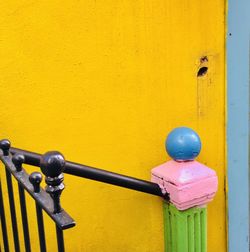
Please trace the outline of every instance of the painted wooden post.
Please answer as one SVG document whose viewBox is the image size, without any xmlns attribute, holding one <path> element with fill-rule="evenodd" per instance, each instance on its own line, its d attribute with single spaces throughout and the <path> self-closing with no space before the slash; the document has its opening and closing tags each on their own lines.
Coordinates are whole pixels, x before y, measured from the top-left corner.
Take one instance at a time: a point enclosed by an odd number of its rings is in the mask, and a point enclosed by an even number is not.
<svg viewBox="0 0 250 252">
<path fill-rule="evenodd" d="M 152 181 L 158 183 L 164 193 L 168 192 L 170 197 L 170 202 L 164 202 L 165 252 L 181 252 L 190 251 L 203 252 L 207 251 L 207 215 L 206 204 L 212 200 L 217 190 L 218 184 L 218 179 L 215 171 L 200 163 L 194 160 L 199 154 L 201 147 L 201 142 L 199 136 L 191 128 L 181 127 L 173 130 L 168 136 L 166 142 L 166 149 L 168 154 L 174 159 L 152 169 Z"/>
</svg>

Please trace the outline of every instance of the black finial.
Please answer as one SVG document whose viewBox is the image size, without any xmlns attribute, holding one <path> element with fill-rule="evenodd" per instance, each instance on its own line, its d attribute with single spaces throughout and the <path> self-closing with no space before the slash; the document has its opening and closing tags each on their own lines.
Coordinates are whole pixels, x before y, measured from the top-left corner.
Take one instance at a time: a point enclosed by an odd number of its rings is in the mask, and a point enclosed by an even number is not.
<svg viewBox="0 0 250 252">
<path fill-rule="evenodd" d="M 13 157 L 12 156 L 12 161 L 15 166 L 17 171 L 20 172 L 22 169 L 22 165 L 25 161 L 25 159 L 24 155 L 16 153 L 15 153 Z"/>
<path fill-rule="evenodd" d="M 46 192 L 49 193 L 52 198 L 54 202 L 54 213 L 57 213 L 61 211 L 60 200 L 60 196 L 64 188 L 63 180 L 64 178 L 62 173 L 65 167 L 65 160 L 63 155 L 59 152 L 55 151 L 50 151 L 52 152 L 48 152 L 43 155 L 40 161 L 40 166 L 43 173 L 46 176 L 45 181 L 47 185 L 46 188 Z"/>
<path fill-rule="evenodd" d="M 37 172 L 34 172 L 30 174 L 29 179 L 29 180 L 33 186 L 34 190 L 35 193 L 39 193 L 40 191 L 40 184 L 42 180 L 42 176 L 41 173 Z"/>
<path fill-rule="evenodd" d="M 5 156 L 8 156 L 9 155 L 9 151 L 11 144 L 9 140 L 5 139 L 4 139 L 0 141 L 0 148 L 3 152 L 4 157 Z"/>
<path fill-rule="evenodd" d="M 48 177 L 56 177 L 60 175 L 63 172 L 65 164 L 65 160 L 63 155 L 59 152 L 55 151 L 52 151 L 45 153 L 42 157 L 40 161 L 40 166 L 43 173 L 44 174 Z"/>
</svg>

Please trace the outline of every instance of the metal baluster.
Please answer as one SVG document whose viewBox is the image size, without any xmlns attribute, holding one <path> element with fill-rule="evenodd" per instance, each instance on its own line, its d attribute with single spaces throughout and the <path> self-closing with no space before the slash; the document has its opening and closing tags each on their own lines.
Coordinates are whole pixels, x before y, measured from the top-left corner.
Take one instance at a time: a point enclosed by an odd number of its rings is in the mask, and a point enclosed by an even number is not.
<svg viewBox="0 0 250 252">
<path fill-rule="evenodd" d="M 63 252 L 65 251 L 64 244 L 63 230 L 61 230 L 56 224 L 56 228 L 57 242 L 58 252 Z"/>
<path fill-rule="evenodd" d="M 54 213 L 60 213 L 61 211 L 60 198 L 62 192 L 64 188 L 63 180 L 64 178 L 62 171 L 63 172 L 65 165 L 65 160 L 62 154 L 58 152 L 54 151 L 52 151 L 44 154 L 41 159 L 40 166 L 43 173 L 46 176 L 45 181 L 47 185 L 46 188 L 46 192 L 49 193 L 54 202 Z M 57 225 L 56 227 L 56 228 L 58 252 L 64 252 L 64 241 L 63 232 Z"/>
<path fill-rule="evenodd" d="M 42 209 L 38 204 L 36 201 L 36 210 L 38 227 L 39 239 L 40 247 L 40 251 L 42 252 L 46 252 L 46 245 L 45 234 L 43 218 L 43 214 Z M 42 175 L 38 172 L 33 172 L 29 177 L 29 179 L 32 184 L 34 188 L 34 192 L 37 193 L 41 192 L 40 191 L 40 184 L 42 180 Z"/>
<path fill-rule="evenodd" d="M 23 188 L 19 182 L 18 184 L 19 196 L 20 200 L 20 204 L 22 219 L 23 231 L 25 246 L 26 252 L 30 252 L 31 251 L 30 242 L 29 229 L 28 225 L 27 210 L 26 206 L 25 193 Z M 19 154 L 15 154 L 12 159 L 12 161 L 15 166 L 17 171 L 20 172 L 22 171 L 22 164 L 23 164 L 25 160 L 23 155 Z"/>
<path fill-rule="evenodd" d="M 42 252 L 46 252 L 47 250 L 46 251 L 46 246 L 45 233 L 44 229 L 43 214 L 42 209 L 36 202 L 36 211 L 37 215 L 38 229 L 39 236 L 40 250 Z"/>
<path fill-rule="evenodd" d="M 20 251 L 20 247 L 19 240 L 17 223 L 16 212 L 14 197 L 12 179 L 11 174 L 6 168 L 6 178 L 8 190 L 9 202 L 10 209 L 11 215 L 12 224 L 12 228 L 14 243 L 15 251 L 18 252 Z M 0 148 L 3 152 L 4 157 L 9 155 L 10 142 L 7 140 L 4 140 L 0 141 Z"/>
<path fill-rule="evenodd" d="M 0 181 L 0 211 L 1 225 L 3 238 L 4 248 L 5 252 L 9 252 L 9 248 L 8 237 L 6 225 L 5 213 L 4 206 L 2 190 L 1 179 Z"/>
<path fill-rule="evenodd" d="M 13 237 L 14 241 L 15 251 L 18 252 L 20 251 L 20 246 L 19 241 L 18 230 L 17 223 L 16 212 L 14 199 L 13 186 L 12 181 L 11 174 L 7 169 L 6 171 L 6 177 L 8 190 L 9 202 L 10 209 L 11 215 L 12 225 Z"/>
</svg>

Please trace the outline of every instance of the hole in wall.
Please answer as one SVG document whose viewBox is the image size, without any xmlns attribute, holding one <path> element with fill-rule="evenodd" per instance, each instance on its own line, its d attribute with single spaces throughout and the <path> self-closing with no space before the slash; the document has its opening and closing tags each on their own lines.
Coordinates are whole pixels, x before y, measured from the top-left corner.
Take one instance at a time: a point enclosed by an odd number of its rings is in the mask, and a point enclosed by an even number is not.
<svg viewBox="0 0 250 252">
<path fill-rule="evenodd" d="M 208 66 L 208 57 L 206 56 L 204 56 L 200 58 L 200 65 L 199 69 L 197 73 L 197 77 L 199 77 L 203 76 L 207 74 L 208 69 L 207 64 Z"/>
<path fill-rule="evenodd" d="M 197 75 L 197 77 L 199 77 L 203 76 L 207 73 L 208 69 L 208 67 L 201 67 L 198 72 Z"/>
<path fill-rule="evenodd" d="M 208 57 L 206 56 L 204 56 L 200 58 L 200 63 L 208 62 Z"/>
</svg>

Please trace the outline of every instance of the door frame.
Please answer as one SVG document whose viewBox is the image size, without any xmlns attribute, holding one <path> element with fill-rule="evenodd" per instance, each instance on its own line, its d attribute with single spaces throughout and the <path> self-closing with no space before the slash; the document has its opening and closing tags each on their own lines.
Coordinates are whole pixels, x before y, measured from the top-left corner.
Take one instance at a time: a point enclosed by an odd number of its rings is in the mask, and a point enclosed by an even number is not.
<svg viewBox="0 0 250 252">
<path fill-rule="evenodd" d="M 245 252 L 249 252 L 249 66 L 249 44 L 250 18 L 249 14 L 250 10 L 250 0 L 228 0 L 228 19 L 227 40 L 227 100 L 227 150 L 228 196 L 228 242 L 229 252 L 237 252 L 235 251 Z"/>
</svg>

